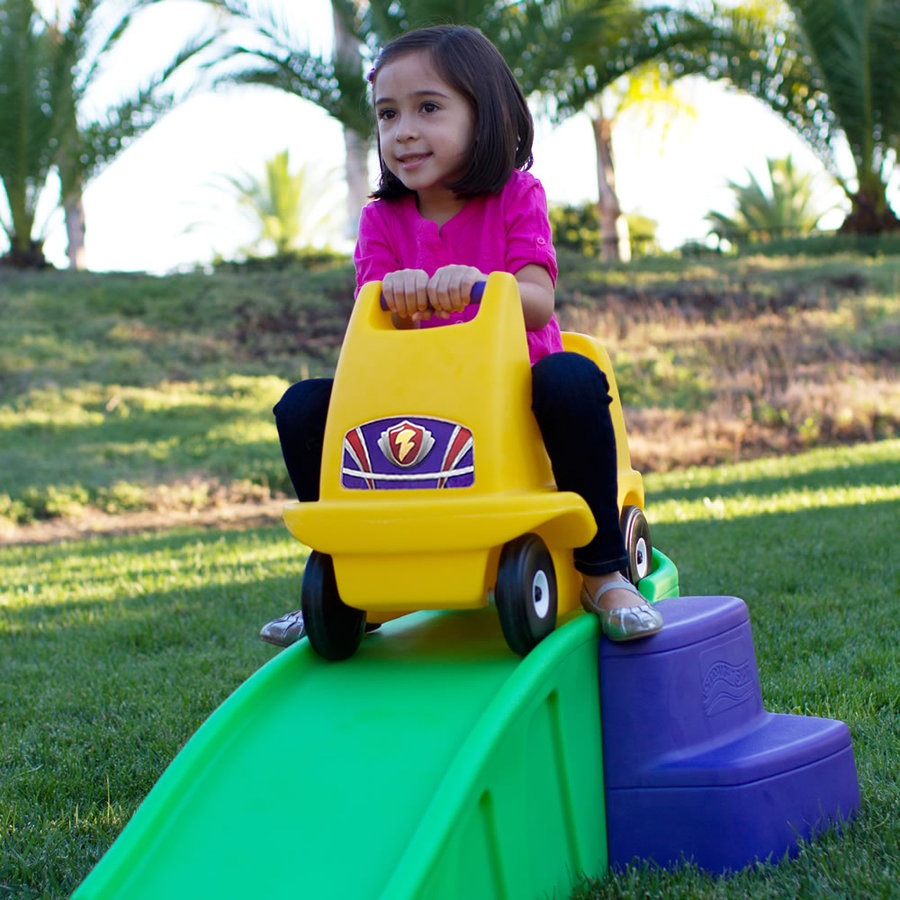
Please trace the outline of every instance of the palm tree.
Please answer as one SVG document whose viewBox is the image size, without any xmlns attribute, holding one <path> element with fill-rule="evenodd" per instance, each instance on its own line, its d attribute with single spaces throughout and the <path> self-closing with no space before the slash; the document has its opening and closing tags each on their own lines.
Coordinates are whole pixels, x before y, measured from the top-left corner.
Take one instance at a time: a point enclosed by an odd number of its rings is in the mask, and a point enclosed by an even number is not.
<svg viewBox="0 0 900 900">
<path fill-rule="evenodd" d="M 52 16 L 42 16 L 33 0 L 0 0 L 0 54 L 0 174 L 10 210 L 10 221 L 3 225 L 11 244 L 12 260 L 43 262 L 41 233 L 34 234 L 36 202 L 53 167 L 58 170 L 69 241 L 69 264 L 76 269 L 83 264 L 84 230 L 83 193 L 89 182 L 176 103 L 176 94 L 168 89 L 171 76 L 212 42 L 212 35 L 198 36 L 186 44 L 163 68 L 125 98 L 92 115 L 85 99 L 102 74 L 106 61 L 142 11 L 164 0 L 129 0 L 114 3 L 101 0 L 77 0 L 65 18 L 57 5 Z"/>
<path fill-rule="evenodd" d="M 635 108 L 642 108 L 650 115 L 662 113 L 670 117 L 682 112 L 693 114 L 694 110 L 682 100 L 670 75 L 660 64 L 648 63 L 605 87 L 596 98 L 585 103 L 583 110 L 591 124 L 595 150 L 598 193 L 597 211 L 600 228 L 600 257 L 606 261 L 628 260 L 630 256 L 630 241 L 627 235 L 627 223 L 622 213 L 617 192 L 613 142 L 615 126 L 623 114 Z"/>
<path fill-rule="evenodd" d="M 814 231 L 827 210 L 822 208 L 820 190 L 814 175 L 798 170 L 791 157 L 766 160 L 768 178 L 764 181 L 757 178 L 751 171 L 747 170 L 748 183 L 744 184 L 731 180 L 727 183 L 734 195 L 736 208 L 731 215 L 714 210 L 708 217 L 715 233 L 733 243 L 746 239 L 765 240 L 781 236 L 806 236 Z"/>
<path fill-rule="evenodd" d="M 260 85 L 276 88 L 316 104 L 342 124 L 345 138 L 345 168 L 348 185 L 348 236 L 354 235 L 359 213 L 371 190 L 367 164 L 374 137 L 374 122 L 368 103 L 364 71 L 383 44 L 409 29 L 439 22 L 462 22 L 480 27 L 488 36 L 501 43 L 503 49 L 515 47 L 508 55 L 513 59 L 524 45 L 523 36 L 537 20 L 533 10 L 557 6 L 560 0 L 542 4 L 534 0 L 523 3 L 491 3 L 484 0 L 421 0 L 415 3 L 403 3 L 396 0 L 332 0 L 335 41 L 331 55 L 311 53 L 286 19 L 269 8 L 261 10 L 246 0 L 206 0 L 214 6 L 251 27 L 254 39 L 232 43 L 221 52 L 219 83 L 238 85 Z"/>
<path fill-rule="evenodd" d="M 246 218 L 258 228 L 258 234 L 253 244 L 245 250 L 249 253 L 258 254 L 273 249 L 276 255 L 280 256 L 321 244 L 321 238 L 334 223 L 334 207 L 329 203 L 327 194 L 328 182 L 314 174 L 305 163 L 295 171 L 291 172 L 288 149 L 266 161 L 263 179 L 247 173 L 241 176 L 228 176 L 223 179 L 223 187 L 231 197 L 236 199 Z"/>
<path fill-rule="evenodd" d="M 542 43 L 531 62 L 535 69 L 544 71 L 538 85 L 548 115 L 557 122 L 578 113 L 585 113 L 590 122 L 597 160 L 598 214 L 601 225 L 601 257 L 609 262 L 621 258 L 619 230 L 621 211 L 616 190 L 612 138 L 617 114 L 637 103 L 667 107 L 672 112 L 683 106 L 673 87 L 675 80 L 694 73 L 716 78 L 719 72 L 710 66 L 708 48 L 717 48 L 720 55 L 748 52 L 742 36 L 728 31 L 707 13 L 661 6 L 646 8 L 631 0 L 598 3 L 591 0 L 571 0 L 564 4 L 563 33 L 567 39 Z"/>
<path fill-rule="evenodd" d="M 345 138 L 345 173 L 348 186 L 348 237 L 355 235 L 355 223 L 370 191 L 367 164 L 373 130 L 373 121 L 368 108 L 361 41 L 357 38 L 356 21 L 357 12 L 353 0 L 332 0 L 335 31 L 334 51 L 328 56 L 320 55 L 303 46 L 303 41 L 288 20 L 271 9 L 260 9 L 244 0 L 206 0 L 210 4 L 240 24 L 249 25 L 251 33 L 246 40 L 234 39 L 221 50 L 215 68 L 217 85 L 257 85 L 273 88 L 314 103 L 342 124 Z"/>
<path fill-rule="evenodd" d="M 40 235 L 33 235 L 38 200 L 58 149 L 58 125 L 54 111 L 48 102 L 57 87 L 57 75 L 50 36 L 39 27 L 39 17 L 31 0 L 1 0 L 0 5 L 0 174 L 9 216 L 0 219 L 0 224 L 10 243 L 7 260 L 20 265 L 41 265 L 44 260 Z"/>
<path fill-rule="evenodd" d="M 370 147 L 369 130 L 361 130 L 356 123 L 346 123 L 343 128 L 345 151 L 345 174 L 347 189 L 345 237 L 354 238 L 357 232 L 360 212 L 369 194 L 368 157 Z M 362 57 L 360 45 L 351 28 L 353 8 L 352 3 L 333 2 L 334 58 L 339 80 L 347 81 L 362 72 Z"/>
<path fill-rule="evenodd" d="M 768 0 L 722 12 L 718 20 L 722 28 L 740 37 L 745 45 L 758 47 L 756 52 L 733 56 L 713 53 L 711 63 L 720 75 L 729 79 L 735 86 L 769 105 L 807 144 L 848 196 L 852 208 L 841 229 L 848 232 L 873 233 L 900 227 L 897 215 L 890 207 L 887 192 L 900 147 L 900 79 L 897 75 L 900 52 L 900 4 L 894 0 Z M 849 147 L 853 170 L 849 177 L 842 171 L 838 152 L 843 144 Z"/>
</svg>

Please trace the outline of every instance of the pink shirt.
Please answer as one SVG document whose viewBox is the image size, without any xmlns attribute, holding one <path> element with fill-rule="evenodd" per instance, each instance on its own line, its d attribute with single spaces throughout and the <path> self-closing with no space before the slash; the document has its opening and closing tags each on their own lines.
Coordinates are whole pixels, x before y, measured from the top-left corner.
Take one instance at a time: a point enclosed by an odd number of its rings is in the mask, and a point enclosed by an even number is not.
<svg viewBox="0 0 900 900">
<path fill-rule="evenodd" d="M 418 211 L 414 193 L 395 200 L 374 200 L 362 210 L 354 259 L 357 276 L 357 290 L 366 282 L 382 279 L 387 273 L 403 269 L 423 269 L 429 276 L 444 265 L 458 264 L 474 266 L 483 272 L 504 271 L 514 274 L 527 265 L 536 264 L 545 267 L 555 285 L 558 270 L 548 217 L 546 197 L 541 183 L 529 173 L 515 170 L 500 193 L 483 195 L 468 200 L 462 210 L 442 226 L 422 217 Z M 559 325 L 554 315 L 545 327 L 527 333 L 531 364 L 548 354 L 562 350 Z M 447 319 L 433 318 L 422 323 L 423 328 L 472 319 L 478 308 L 473 305 Z"/>
</svg>

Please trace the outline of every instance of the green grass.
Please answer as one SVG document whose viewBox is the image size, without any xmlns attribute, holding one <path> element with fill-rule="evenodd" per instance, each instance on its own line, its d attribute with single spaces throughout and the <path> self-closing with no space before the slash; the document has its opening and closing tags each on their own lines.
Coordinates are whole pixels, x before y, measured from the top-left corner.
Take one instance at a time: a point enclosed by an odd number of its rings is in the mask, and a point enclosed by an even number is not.
<svg viewBox="0 0 900 900">
<path fill-rule="evenodd" d="M 891 896 L 900 878 L 898 583 L 895 543 L 900 502 L 899 393 L 900 256 L 830 258 L 650 259 L 615 268 L 565 256 L 557 295 L 563 326 L 598 335 L 611 351 L 627 411 L 632 449 L 645 476 L 654 540 L 679 566 L 684 593 L 739 595 L 749 604 L 765 704 L 769 710 L 839 718 L 851 727 L 862 792 L 862 814 L 842 835 L 828 834 L 792 859 L 717 881 L 688 868 L 667 873 L 641 867 L 581 888 L 576 897 Z M 301 266 L 251 267 L 168 277 L 0 271 L 0 538 L 25 526 L 108 513 L 216 509 L 222 499 L 247 503 L 289 491 L 270 410 L 288 382 L 332 371 L 352 298 L 352 267 L 339 262 L 313 271 Z M 0 896 L 65 898 L 114 840 L 166 766 L 206 717 L 275 652 L 256 639 L 258 624 L 296 604 L 304 553 L 281 526 L 242 531 L 186 529 L 40 545 L 0 545 Z"/>
<path fill-rule="evenodd" d="M 78 514 L 86 505 L 108 512 L 153 508 L 160 486 L 198 479 L 249 495 L 289 490 L 270 410 L 291 380 L 332 371 L 353 297 L 353 271 L 346 263 L 317 273 L 302 268 L 168 277 L 0 271 L 0 359 L 0 455 L 4 472 L 0 493 L 0 519 L 17 523 Z"/>
<path fill-rule="evenodd" d="M 89 503 L 107 513 L 146 508 L 152 490 L 198 472 L 206 482 L 246 483 L 244 490 L 252 494 L 252 485 L 287 489 L 271 409 L 289 382 L 270 376 L 223 375 L 215 379 L 141 386 L 87 384 L 63 389 L 48 388 L 30 392 L 27 406 L 0 411 L 0 429 L 9 517 L 27 520 L 68 514 Z"/>
<path fill-rule="evenodd" d="M 67 897 L 110 843 L 168 763 L 212 709 L 273 654 L 255 638 L 257 624 L 295 601 L 302 549 L 278 528 L 260 532 L 179 532 L 0 550 L 0 644 L 0 818 L 0 889 L 22 897 Z"/>
<path fill-rule="evenodd" d="M 274 653 L 255 638 L 257 625 L 296 602 L 303 552 L 281 527 L 238 532 L 193 530 L 0 549 L 0 893 L 26 897 L 66 897 L 99 859 L 179 749 L 215 707 Z M 765 706 L 772 711 L 831 717 L 849 723 L 862 793 L 861 815 L 840 835 L 831 832 L 801 849 L 799 856 L 717 880 L 689 868 L 667 871 L 639 868 L 578 888 L 575 897 L 890 897 L 900 879 L 900 669 L 897 658 L 898 572 L 895 542 L 900 514 L 900 440 L 646 477 L 654 540 L 679 565 L 683 593 L 740 595 L 749 605 Z"/>
<path fill-rule="evenodd" d="M 302 376 L 331 373 L 354 294 L 352 266 L 339 262 L 312 272 L 298 265 L 155 278 L 141 275 L 0 271 L 0 466 L 0 527 L 76 516 L 89 509 L 117 513 L 171 505 L 208 506 L 210 493 L 240 499 L 290 493 L 270 410 L 288 384 Z M 597 335 L 610 350 L 630 424 L 641 438 L 636 457 L 641 471 L 785 449 L 895 437 L 900 426 L 900 388 L 894 375 L 900 358 L 900 257 L 852 257 L 824 260 L 747 258 L 686 261 L 650 258 L 628 266 L 607 267 L 566 255 L 558 288 L 559 314 L 564 327 Z"/>
</svg>

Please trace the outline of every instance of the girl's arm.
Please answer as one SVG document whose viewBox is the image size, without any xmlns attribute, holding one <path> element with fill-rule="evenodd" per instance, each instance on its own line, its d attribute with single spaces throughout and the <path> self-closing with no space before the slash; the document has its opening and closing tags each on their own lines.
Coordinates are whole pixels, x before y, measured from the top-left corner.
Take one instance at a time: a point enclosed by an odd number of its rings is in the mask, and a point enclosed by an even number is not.
<svg viewBox="0 0 900 900">
<path fill-rule="evenodd" d="M 515 273 L 519 288 L 523 308 L 526 330 L 535 331 L 547 325 L 553 315 L 555 303 L 555 290 L 553 282 L 546 268 L 537 264 L 529 264 Z"/>
</svg>

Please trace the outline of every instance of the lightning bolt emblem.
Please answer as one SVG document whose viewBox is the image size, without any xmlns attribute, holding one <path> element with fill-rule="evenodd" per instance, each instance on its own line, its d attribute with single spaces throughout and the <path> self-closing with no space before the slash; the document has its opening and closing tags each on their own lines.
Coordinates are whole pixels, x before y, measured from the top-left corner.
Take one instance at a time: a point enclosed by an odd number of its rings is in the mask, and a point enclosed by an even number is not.
<svg viewBox="0 0 900 900">
<path fill-rule="evenodd" d="M 409 428 L 405 428 L 393 434 L 393 441 L 397 449 L 397 458 L 400 463 L 405 462 L 409 453 L 414 447 L 414 439 L 418 433 L 414 429 Z"/>
<path fill-rule="evenodd" d="M 433 434 L 426 428 L 414 421 L 403 419 L 381 432 L 377 444 L 385 457 L 394 465 L 407 468 L 417 465 L 430 451 L 435 441 Z"/>
</svg>

